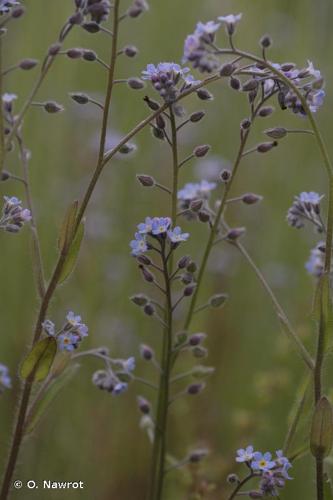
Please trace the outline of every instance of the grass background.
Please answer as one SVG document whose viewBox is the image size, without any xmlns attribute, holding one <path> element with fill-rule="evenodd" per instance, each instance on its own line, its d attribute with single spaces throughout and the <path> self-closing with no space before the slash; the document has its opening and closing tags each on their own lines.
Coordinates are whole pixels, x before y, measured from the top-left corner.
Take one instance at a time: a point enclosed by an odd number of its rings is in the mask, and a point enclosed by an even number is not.
<svg viewBox="0 0 333 500">
<path fill-rule="evenodd" d="M 284 338 L 268 300 L 251 270 L 234 250 L 222 245 L 214 251 L 201 295 L 202 300 L 219 291 L 228 291 L 231 299 L 224 310 L 198 315 L 192 325 L 192 331 L 207 331 L 210 354 L 206 364 L 218 367 L 202 396 L 177 403 L 172 412 L 170 428 L 170 449 L 181 457 L 193 446 L 203 445 L 211 448 L 211 456 L 198 472 L 200 478 L 216 483 L 216 491 L 209 498 L 224 499 L 226 474 L 236 469 L 232 460 L 236 448 L 252 443 L 261 450 L 281 448 L 287 427 L 287 418 L 304 371 L 301 362 Z M 156 192 L 138 188 L 134 174 L 146 172 L 168 184 L 171 168 L 170 152 L 165 145 L 153 140 L 147 128 L 135 139 L 137 154 L 124 159 L 116 159 L 105 171 L 87 212 L 87 233 L 75 274 L 57 293 L 49 314 L 60 323 L 69 308 L 81 314 L 91 330 L 84 347 L 107 345 L 115 357 L 136 355 L 141 341 L 158 347 L 161 332 L 129 302 L 129 295 L 146 289 L 127 248 L 137 223 L 148 213 L 164 215 L 168 209 L 167 199 Z M 82 359 L 79 375 L 61 392 L 38 431 L 25 445 L 15 477 L 23 480 L 84 480 L 84 491 L 57 492 L 38 490 L 13 492 L 13 498 L 62 498 L 144 500 L 148 477 L 150 450 L 145 434 L 139 429 L 135 397 L 138 392 L 151 396 L 136 384 L 120 399 L 95 389 L 90 382 L 93 371 L 101 367 L 97 360 Z M 252 191 L 265 196 L 260 206 L 233 208 L 228 215 L 229 223 L 248 227 L 244 242 L 264 272 L 305 343 L 313 350 L 314 334 L 310 317 L 313 283 L 304 270 L 304 262 L 318 238 L 311 230 L 298 232 L 285 224 L 285 215 L 294 195 L 305 189 L 325 192 L 327 182 L 315 142 L 308 136 L 287 137 L 270 155 L 248 156 L 233 190 L 235 194 Z M 244 17 L 237 33 L 237 46 L 257 51 L 259 37 L 268 32 L 275 40 L 270 57 L 277 62 L 294 61 L 300 66 L 312 59 L 330 83 L 333 70 L 331 62 L 333 4 L 328 0 L 265 0 L 200 1 L 196 0 L 151 0 L 151 11 L 138 20 L 123 22 L 120 44 L 133 43 L 141 49 L 137 58 L 119 60 L 118 77 L 138 76 L 147 63 L 181 59 L 183 41 L 198 20 L 205 21 L 225 14 L 243 12 Z M 45 265 L 49 275 L 56 257 L 56 239 L 63 214 L 71 201 L 82 196 L 94 166 L 100 121 L 99 111 L 70 102 L 69 91 L 81 91 L 102 97 L 107 74 L 99 65 L 60 58 L 40 91 L 38 100 L 54 99 L 64 104 L 67 112 L 49 116 L 37 108 L 31 109 L 25 120 L 24 135 L 28 147 L 32 150 L 31 181 Z M 4 464 L 19 387 L 16 371 L 30 337 L 38 306 L 34 290 L 29 245 L 29 233 L 26 228 L 20 235 L 0 234 L 1 253 L 0 306 L 1 328 L 0 361 L 9 365 L 15 386 L 0 399 L 0 459 Z M 213 89 L 215 100 L 207 104 L 192 98 L 187 101 L 187 109 L 207 109 L 206 121 L 190 129 L 181 137 L 181 157 L 186 156 L 196 144 L 212 144 L 211 158 L 221 166 L 231 163 L 238 146 L 238 122 L 247 115 L 246 99 L 219 82 Z M 42 58 L 47 47 L 55 41 L 60 26 L 73 9 L 71 0 L 28 0 L 26 16 L 10 27 L 5 54 L 7 66 L 24 57 Z M 141 93 L 118 87 L 114 95 L 110 132 L 121 136 L 147 114 Z M 292 480 L 280 498 L 311 500 L 314 496 L 314 468 L 308 456 L 295 464 Z M 77 29 L 69 38 L 65 46 L 93 48 L 107 61 L 111 40 L 105 35 L 94 36 Z M 175 472 L 168 475 L 166 499 L 187 499 L 191 487 L 190 474 Z M 36 71 L 24 73 L 13 72 L 6 80 L 6 90 L 19 94 L 18 110 L 36 77 Z M 304 127 L 306 122 L 288 113 L 276 112 L 273 117 L 258 123 L 251 144 L 263 137 L 262 130 L 273 125 Z M 194 258 L 201 259 L 206 231 L 205 225 L 188 225 L 192 241 L 187 245 Z M 318 117 L 330 150 L 332 94 L 327 83 L 327 100 Z M 210 165 L 191 164 L 184 168 L 182 182 L 205 176 Z M 1 195 L 25 196 L 20 185 L 12 182 L 0 184 Z M 8 156 L 7 168 L 19 175 L 20 167 L 15 152 Z M 155 375 L 140 362 L 137 371 L 143 376 Z M 220 45 L 225 41 L 221 30 Z"/>
</svg>

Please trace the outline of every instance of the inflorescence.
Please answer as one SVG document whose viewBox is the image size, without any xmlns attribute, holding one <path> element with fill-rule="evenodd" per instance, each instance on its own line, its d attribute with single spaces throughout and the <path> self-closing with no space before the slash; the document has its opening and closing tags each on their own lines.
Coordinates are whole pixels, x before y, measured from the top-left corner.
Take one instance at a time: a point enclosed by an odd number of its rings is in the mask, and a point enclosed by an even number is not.
<svg viewBox="0 0 333 500">
<path fill-rule="evenodd" d="M 66 321 L 60 330 L 56 331 L 55 324 L 50 320 L 45 320 L 42 325 L 44 332 L 48 335 L 56 338 L 59 349 L 65 351 L 71 352 L 78 348 L 84 337 L 88 336 L 88 327 L 81 321 L 81 316 L 76 315 L 71 311 L 66 315 Z"/>
<path fill-rule="evenodd" d="M 8 232 L 15 233 L 19 232 L 25 223 L 31 220 L 31 214 L 29 210 L 22 207 L 22 202 L 18 198 L 14 197 L 9 197 L 5 196 L 4 198 L 5 202 L 2 209 L 2 214 L 0 220 L 0 228 Z"/>
</svg>

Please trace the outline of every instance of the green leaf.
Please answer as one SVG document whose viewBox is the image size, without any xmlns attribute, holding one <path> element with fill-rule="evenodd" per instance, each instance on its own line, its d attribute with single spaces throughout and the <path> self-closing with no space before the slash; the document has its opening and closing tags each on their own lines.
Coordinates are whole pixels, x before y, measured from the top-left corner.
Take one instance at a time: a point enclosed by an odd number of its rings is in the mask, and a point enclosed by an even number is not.
<svg viewBox="0 0 333 500">
<path fill-rule="evenodd" d="M 20 371 L 22 378 L 26 379 L 32 376 L 34 381 L 41 381 L 45 379 L 48 375 L 57 351 L 57 343 L 55 337 L 47 337 L 40 341 L 35 344 L 31 351 L 23 362 L 22 366 Z"/>
<path fill-rule="evenodd" d="M 39 423 L 41 419 L 45 414 L 50 405 L 54 400 L 59 393 L 63 388 L 73 377 L 76 373 L 80 366 L 79 363 L 75 365 L 71 365 L 66 368 L 61 375 L 52 380 L 45 393 L 39 401 L 35 405 L 32 412 L 28 415 L 25 432 L 27 434 L 33 432 L 36 427 Z"/>
<path fill-rule="evenodd" d="M 72 273 L 76 265 L 79 254 L 80 249 L 84 234 L 84 224 L 85 223 L 81 222 L 76 233 L 75 237 L 70 246 L 65 260 L 59 280 L 59 284 L 63 283 Z"/>
<path fill-rule="evenodd" d="M 75 233 L 77 210 L 78 212 L 78 201 L 76 200 L 68 208 L 63 221 L 60 231 L 58 242 L 58 247 L 61 252 L 66 254 L 68 251 L 73 239 Z"/>
</svg>

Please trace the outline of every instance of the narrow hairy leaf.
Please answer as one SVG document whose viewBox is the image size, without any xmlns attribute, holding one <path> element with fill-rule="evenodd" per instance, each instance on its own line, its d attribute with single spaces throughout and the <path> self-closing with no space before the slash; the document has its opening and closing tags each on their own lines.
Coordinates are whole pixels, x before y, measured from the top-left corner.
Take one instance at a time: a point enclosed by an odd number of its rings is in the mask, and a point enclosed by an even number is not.
<svg viewBox="0 0 333 500">
<path fill-rule="evenodd" d="M 58 242 L 58 247 L 61 252 L 67 253 L 72 241 L 74 234 L 76 222 L 76 218 L 78 209 L 78 201 L 76 200 L 68 208 L 63 221 L 60 231 Z"/>
<path fill-rule="evenodd" d="M 310 438 L 310 447 L 312 455 L 317 458 L 324 458 L 328 456 L 332 448 L 333 442 L 333 413 L 331 404 L 324 395 L 318 402 L 313 417 Z"/>
<path fill-rule="evenodd" d="M 77 365 L 71 365 L 66 368 L 61 375 L 54 379 L 47 388 L 45 394 L 43 394 L 40 400 L 36 404 L 31 414 L 29 414 L 28 419 L 26 425 L 26 434 L 33 432 L 36 427 L 39 423 L 41 419 L 45 414 L 51 404 L 62 389 L 66 386 L 76 373 L 80 365 L 76 364 Z"/>
<path fill-rule="evenodd" d="M 67 255 L 62 270 L 59 280 L 59 284 L 65 281 L 70 275 L 73 271 L 76 265 L 79 254 L 80 249 L 84 234 L 84 224 L 82 221 L 79 226 L 75 236 L 70 246 L 69 247 Z"/>
<path fill-rule="evenodd" d="M 35 344 L 31 351 L 23 362 L 20 372 L 21 376 L 25 379 L 33 375 L 33 381 L 40 381 L 44 380 L 47 376 L 49 372 L 56 354 L 57 348 L 57 343 L 55 338 L 51 337 L 47 337 Z"/>
</svg>

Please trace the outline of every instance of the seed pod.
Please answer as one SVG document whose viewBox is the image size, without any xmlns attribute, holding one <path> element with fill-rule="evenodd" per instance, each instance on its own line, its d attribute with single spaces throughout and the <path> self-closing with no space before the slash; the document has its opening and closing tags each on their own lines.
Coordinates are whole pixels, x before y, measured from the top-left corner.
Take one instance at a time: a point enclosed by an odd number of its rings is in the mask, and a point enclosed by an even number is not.
<svg viewBox="0 0 333 500">
<path fill-rule="evenodd" d="M 165 129 L 166 125 L 166 124 L 165 120 L 161 114 L 156 117 L 156 123 L 157 127 L 161 129 Z"/>
<path fill-rule="evenodd" d="M 194 112 L 190 115 L 189 120 L 193 123 L 199 122 L 205 115 L 205 112 L 203 111 L 196 111 L 198 112 Z"/>
<path fill-rule="evenodd" d="M 89 103 L 89 96 L 83 93 L 70 93 L 70 97 L 77 103 L 83 105 Z"/>
<path fill-rule="evenodd" d="M 187 271 L 192 274 L 196 272 L 197 268 L 197 264 L 193 261 L 192 261 L 188 263 L 187 267 Z"/>
<path fill-rule="evenodd" d="M 221 294 L 216 294 L 212 296 L 209 300 L 209 305 L 214 308 L 218 308 L 224 305 L 228 298 L 228 295 L 224 293 L 219 293 Z"/>
<path fill-rule="evenodd" d="M 152 260 L 148 257 L 145 255 L 139 255 L 137 258 L 138 263 L 148 266 L 152 264 Z"/>
<path fill-rule="evenodd" d="M 82 56 L 85 61 L 93 62 L 97 60 L 97 56 L 96 52 L 93 51 L 88 49 L 85 49 L 83 52 Z"/>
<path fill-rule="evenodd" d="M 65 109 L 61 105 L 54 101 L 48 101 L 44 103 L 44 109 L 47 113 L 54 114 L 60 112 L 61 112 Z"/>
<path fill-rule="evenodd" d="M 130 299 L 132 302 L 140 307 L 144 306 L 145 305 L 149 302 L 148 297 L 142 294 L 137 294 L 133 296 Z"/>
<path fill-rule="evenodd" d="M 155 309 L 153 305 L 149 303 L 145 305 L 143 309 L 144 313 L 148 316 L 153 316 L 155 312 Z"/>
<path fill-rule="evenodd" d="M 312 455 L 317 458 L 322 459 L 328 456 L 331 451 L 333 443 L 333 416 L 332 407 L 327 398 L 324 395 L 318 402 L 313 415 L 310 438 L 310 447 Z"/>
<path fill-rule="evenodd" d="M 23 59 L 19 64 L 19 68 L 23 70 L 29 70 L 33 68 L 37 65 L 39 61 L 34 59 Z"/>
<path fill-rule="evenodd" d="M 127 143 L 123 145 L 122 145 L 119 150 L 119 153 L 124 154 L 129 154 L 135 150 L 136 148 L 137 147 L 133 144 L 131 143 Z"/>
<path fill-rule="evenodd" d="M 4 170 L 1 172 L 1 176 L 0 180 L 3 182 L 9 179 L 10 177 L 10 176 L 9 172 L 8 172 Z"/>
<path fill-rule="evenodd" d="M 240 227 L 238 228 L 234 228 L 229 230 L 226 237 L 227 237 L 227 239 L 231 241 L 235 241 L 240 237 L 246 232 L 246 229 L 244 227 Z"/>
<path fill-rule="evenodd" d="M 139 183 L 144 187 L 152 187 L 155 185 L 155 181 L 153 177 L 148 175 L 142 174 L 138 175 L 136 177 Z"/>
<path fill-rule="evenodd" d="M 138 48 L 132 45 L 128 45 L 124 47 L 123 51 L 126 56 L 131 58 L 135 57 L 138 53 Z"/>
<path fill-rule="evenodd" d="M 198 98 L 202 100 L 213 100 L 214 98 L 213 94 L 212 94 L 206 89 L 203 88 L 196 91 Z"/>
<path fill-rule="evenodd" d="M 192 296 L 196 287 L 196 284 L 192 284 L 185 287 L 183 293 L 184 297 L 187 297 Z"/>
<path fill-rule="evenodd" d="M 231 77 L 229 82 L 230 86 L 232 89 L 237 91 L 240 90 L 241 86 L 241 83 L 239 79 L 234 77 Z"/>
<path fill-rule="evenodd" d="M 188 264 L 191 258 L 189 257 L 191 256 L 184 256 L 180 258 L 177 264 L 177 267 L 180 269 L 185 269 Z"/>
<path fill-rule="evenodd" d="M 251 205 L 255 204 L 259 202 L 263 199 L 262 196 L 258 195 L 254 193 L 247 193 L 243 195 L 242 198 L 243 203 L 248 204 L 246 205 Z"/>
<path fill-rule="evenodd" d="M 280 139 L 286 136 L 287 134 L 287 129 L 286 129 L 283 127 L 274 127 L 276 128 L 271 128 L 264 131 L 265 134 L 269 137 L 275 139 Z"/>
<path fill-rule="evenodd" d="M 150 283 L 154 282 L 155 277 L 154 276 L 153 274 L 142 265 L 140 265 L 139 268 L 141 269 L 144 280 Z"/>
<path fill-rule="evenodd" d="M 158 128 L 159 127 L 152 126 L 152 130 L 154 137 L 160 140 L 164 140 L 165 138 L 163 130 Z"/>
<path fill-rule="evenodd" d="M 235 70 L 235 66 L 231 63 L 227 63 L 223 65 L 222 66 L 220 69 L 220 76 L 224 77 L 228 77 L 232 75 L 232 74 Z"/>
<path fill-rule="evenodd" d="M 241 129 L 246 130 L 250 128 L 251 124 L 251 120 L 247 118 L 243 119 L 240 125 L 241 127 Z"/>
<path fill-rule="evenodd" d="M 51 45 L 48 50 L 48 54 L 51 56 L 54 56 L 58 54 L 61 49 L 61 44 L 59 43 L 55 43 Z"/>
<path fill-rule="evenodd" d="M 262 117 L 266 117 L 270 115 L 274 112 L 274 108 L 271 106 L 266 106 L 261 108 L 258 114 L 258 116 Z"/>
<path fill-rule="evenodd" d="M 260 44 L 262 48 L 269 48 L 272 44 L 272 40 L 270 36 L 268 35 L 264 35 L 260 40 Z"/>
<path fill-rule="evenodd" d="M 231 171 L 227 169 L 225 169 L 221 171 L 220 176 L 221 180 L 226 183 L 230 180 L 231 175 Z"/>
<path fill-rule="evenodd" d="M 140 90 L 144 88 L 145 86 L 144 82 L 140 79 L 138 78 L 132 77 L 127 80 L 128 87 L 129 86 L 131 89 L 136 90 Z"/>
<path fill-rule="evenodd" d="M 249 92 L 257 90 L 258 86 L 258 81 L 255 79 L 249 79 L 251 80 L 247 80 L 242 86 L 242 91 L 247 92 Z"/>
<path fill-rule="evenodd" d="M 240 480 L 238 476 L 236 474 L 232 473 L 233 474 L 229 474 L 227 478 L 227 482 L 230 484 L 239 484 Z"/>
<path fill-rule="evenodd" d="M 100 26 L 95 22 L 86 22 L 81 25 L 88 33 L 93 34 L 98 33 L 100 30 Z"/>
<path fill-rule="evenodd" d="M 77 59 L 82 57 L 83 55 L 83 50 L 78 48 L 70 48 L 72 49 L 68 49 L 66 53 L 69 58 L 73 59 Z"/>
<path fill-rule="evenodd" d="M 198 216 L 200 221 L 204 223 L 206 223 L 210 221 L 210 214 L 207 212 L 203 210 L 202 210 L 198 212 Z"/>
<path fill-rule="evenodd" d="M 279 145 L 277 141 L 272 141 L 274 142 L 268 142 L 262 143 L 257 146 L 257 152 L 262 153 L 266 153 L 270 151 L 273 148 Z"/>
<path fill-rule="evenodd" d="M 145 96 L 143 100 L 145 101 L 149 108 L 153 110 L 153 111 L 157 111 L 160 107 L 160 104 L 158 102 L 151 99 L 147 96 Z"/>
<path fill-rule="evenodd" d="M 202 158 L 202 157 L 206 156 L 209 151 L 211 147 L 210 145 L 202 145 L 195 147 L 195 149 L 193 151 L 194 156 L 198 158 Z"/>
</svg>

